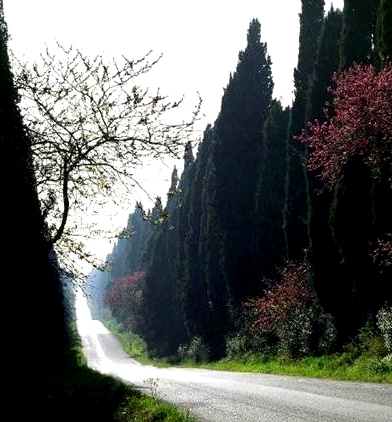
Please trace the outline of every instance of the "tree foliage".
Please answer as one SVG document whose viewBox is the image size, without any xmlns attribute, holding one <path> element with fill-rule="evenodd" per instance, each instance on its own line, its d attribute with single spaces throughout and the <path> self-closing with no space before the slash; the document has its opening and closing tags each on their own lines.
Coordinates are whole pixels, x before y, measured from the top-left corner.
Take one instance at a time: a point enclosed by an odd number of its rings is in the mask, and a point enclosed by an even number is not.
<svg viewBox="0 0 392 422">
<path fill-rule="evenodd" d="M 261 24 L 256 18 L 249 23 L 246 48 L 239 53 L 239 60 L 235 72 L 231 76 L 222 98 L 221 110 L 214 126 L 214 147 L 209 168 L 213 174 L 214 182 L 208 181 L 205 184 L 206 193 L 205 202 L 213 201 L 216 215 L 220 223 L 221 259 L 212 261 L 216 267 L 224 261 L 228 287 L 234 307 L 239 306 L 243 298 L 252 294 L 255 289 L 252 272 L 253 254 L 251 243 L 252 233 L 252 221 L 254 206 L 254 195 L 258 184 L 261 153 L 261 134 L 272 103 L 273 82 L 270 58 L 266 43 L 261 41 Z M 207 254 L 216 255 L 216 250 L 209 250 Z M 216 231 L 216 224 L 210 225 L 212 231 Z M 202 236 L 210 236 L 206 231 Z"/>
<path fill-rule="evenodd" d="M 331 189 L 335 186 L 348 162 L 355 156 L 361 156 L 364 162 L 372 171 L 374 177 L 378 177 L 383 168 L 387 168 L 391 176 L 392 166 L 391 144 L 392 140 L 392 67 L 388 66 L 378 72 L 373 65 L 365 66 L 355 65 L 342 73 L 335 75 L 334 80 L 336 86 L 333 90 L 333 113 L 326 109 L 326 121 L 322 123 L 318 121 L 309 124 L 307 132 L 303 132 L 299 139 L 308 144 L 311 152 L 308 167 L 312 171 L 317 171 L 327 187 Z"/>
<path fill-rule="evenodd" d="M 255 315 L 255 319 L 254 323 L 261 331 L 268 332 L 274 331 L 282 321 L 289 319 L 292 313 L 300 306 L 308 306 L 316 297 L 315 293 L 309 288 L 308 269 L 303 265 L 295 265 L 291 264 L 286 267 L 282 267 L 279 271 L 281 283 L 277 284 L 271 281 L 269 282 L 270 286 L 263 297 L 251 299 L 245 302 L 245 306 L 252 308 Z"/>
<path fill-rule="evenodd" d="M 183 99 L 171 101 L 158 90 L 153 92 L 140 86 L 139 82 L 154 66 L 160 58 L 151 58 L 151 52 L 138 60 L 130 60 L 125 57 L 109 62 L 99 55 L 90 59 L 81 51 L 72 47 L 67 49 L 59 45 L 55 54 L 48 47 L 38 63 L 31 64 L 15 60 L 14 68 L 16 75 L 15 82 L 21 98 L 20 106 L 27 132 L 32 141 L 34 164 L 42 210 L 48 222 L 48 237 L 53 244 L 65 239 L 73 250 L 83 256 L 83 244 L 77 240 L 81 230 L 80 215 L 95 212 L 110 199 L 121 202 L 135 187 L 143 189 L 136 174 L 146 159 L 162 159 L 167 156 L 178 157 L 182 152 L 185 144 L 192 136 L 193 126 L 198 114 L 200 102 L 187 121 L 180 120 L 178 113 Z M 88 227 L 89 234 L 93 233 L 93 227 Z"/>
<path fill-rule="evenodd" d="M 303 145 L 293 141 L 293 136 L 300 133 L 306 122 L 307 102 L 311 86 L 312 79 L 314 75 L 315 63 L 317 57 L 319 36 L 322 30 L 324 19 L 324 0 L 302 0 L 301 12 L 299 16 L 300 25 L 298 57 L 297 65 L 294 71 L 294 83 L 295 95 L 290 114 L 290 119 L 287 130 L 286 143 L 286 152 L 285 156 L 286 162 L 285 189 L 284 226 L 287 255 L 289 259 L 302 260 L 302 251 L 309 249 L 311 242 L 309 231 L 310 217 L 312 212 L 310 203 L 308 174 L 306 170 L 307 150 Z"/>
<path fill-rule="evenodd" d="M 53 420 L 53 415 L 59 415 L 55 403 L 59 403 L 59 396 L 64 397 L 67 393 L 61 381 L 74 356 L 69 353 L 71 343 L 67 323 L 67 319 L 56 257 L 44 236 L 45 225 L 40 210 L 35 177 L 32 168 L 32 154 L 30 140 L 24 129 L 17 103 L 18 96 L 13 81 L 7 45 L 8 36 L 3 9 L 3 1 L 0 0 L 0 152 L 1 168 L 0 180 L 2 196 L 0 211 L 3 225 L 2 238 L 4 245 L 2 252 L 2 265 L 7 274 L 13 274 L 3 280 L 2 293 L 8 300 L 10 306 L 2 306 L 1 320 L 8 322 L 4 325 L 4 335 L 12 346 L 12 353 L 6 353 L 7 365 L 2 365 L 0 376 L 4 383 L 11 387 L 5 389 L 3 397 L 3 411 L 12 416 L 15 412 L 15 405 L 23 397 L 24 405 L 18 409 L 18 418 L 25 419 L 37 417 L 43 420 Z"/>
<path fill-rule="evenodd" d="M 375 37 L 375 44 L 376 52 L 381 60 L 392 60 L 392 5 L 391 1 L 387 0 L 380 0 L 379 7 L 377 15 Z"/>
<path fill-rule="evenodd" d="M 246 49 L 240 52 L 238 64 L 224 91 L 220 112 L 215 124 L 207 127 L 195 158 L 186 161 L 179 185 L 174 171 L 166 207 L 162 211 L 168 215 L 162 225 L 158 215 L 147 245 L 145 257 L 147 277 L 143 292 L 142 315 L 147 317 L 144 336 L 151 354 L 158 356 L 189 355 L 208 351 L 208 360 L 220 359 L 226 353 L 239 356 L 244 353 L 277 351 L 296 356 L 335 350 L 357 335 L 367 315 L 376 313 L 391 297 L 389 286 L 392 268 L 391 215 L 391 174 L 391 115 L 390 66 L 381 69 L 356 65 L 350 69 L 353 60 L 368 63 L 376 58 L 375 17 L 378 1 L 345 1 L 345 12 L 332 9 L 325 15 L 323 0 L 302 0 L 298 62 L 295 72 L 295 97 L 292 108 L 283 108 L 279 101 L 272 99 L 271 61 L 265 44 L 260 42 L 260 23 L 255 19 L 250 22 Z M 140 253 L 128 247 L 124 253 L 114 257 L 127 265 Z M 386 14 L 378 19 L 383 30 L 388 32 Z M 313 121 L 297 139 L 302 142 L 293 142 L 293 135 L 298 135 L 309 120 Z M 335 74 L 341 64 L 346 70 L 341 74 Z M 283 264 L 294 260 L 303 264 Z"/>
<path fill-rule="evenodd" d="M 289 263 L 279 269 L 280 282 L 269 281 L 270 286 L 262 297 L 254 298 L 247 301 L 244 306 L 250 310 L 253 317 L 253 326 L 263 334 L 272 334 L 277 338 L 279 351 L 290 356 L 297 356 L 301 354 L 318 353 L 324 353 L 329 349 L 335 340 L 336 334 L 331 316 L 324 313 L 318 301 L 317 295 L 311 284 L 311 274 L 307 265 L 303 264 Z"/>
<path fill-rule="evenodd" d="M 343 17 L 343 24 L 341 37 L 340 62 L 340 70 L 346 69 L 355 63 L 360 64 L 367 64 L 371 63 L 374 56 L 373 43 L 377 17 L 377 12 L 380 0 L 344 0 Z"/>
<path fill-rule="evenodd" d="M 142 271 L 138 271 L 131 274 L 121 277 L 113 282 L 106 293 L 105 300 L 106 304 L 110 307 L 112 313 L 116 320 L 124 325 L 128 329 L 136 333 L 140 327 L 140 323 L 137 322 L 140 315 L 142 283 L 146 273 Z"/>
</svg>

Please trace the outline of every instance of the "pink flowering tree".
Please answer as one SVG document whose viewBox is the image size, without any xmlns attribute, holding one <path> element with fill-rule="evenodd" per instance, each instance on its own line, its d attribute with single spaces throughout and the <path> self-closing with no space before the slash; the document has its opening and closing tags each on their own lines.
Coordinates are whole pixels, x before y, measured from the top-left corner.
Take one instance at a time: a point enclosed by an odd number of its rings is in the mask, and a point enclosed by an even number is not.
<svg viewBox="0 0 392 422">
<path fill-rule="evenodd" d="M 373 65 L 355 65 L 343 72 L 335 74 L 334 79 L 335 88 L 330 88 L 333 100 L 331 104 L 325 104 L 325 122 L 316 121 L 309 123 L 307 129 L 296 139 L 308 144 L 310 153 L 308 163 L 308 169 L 316 173 L 327 189 L 332 190 L 336 187 L 349 161 L 359 157 L 370 170 L 374 181 L 385 181 L 392 189 L 392 65 L 390 64 L 378 71 Z M 378 244 L 373 253 L 373 260 L 387 266 L 392 264 L 392 242 L 390 236 L 386 234 L 384 239 L 379 239 Z"/>
<path fill-rule="evenodd" d="M 300 306 L 307 306 L 311 301 L 315 299 L 315 294 L 309 289 L 308 282 L 308 277 L 306 267 L 302 265 L 290 265 L 280 269 L 279 272 L 281 279 L 281 283 L 277 284 L 270 281 L 271 288 L 267 289 L 263 297 L 250 299 L 245 306 L 252 308 L 254 312 L 255 318 L 254 325 L 264 332 L 270 332 L 275 330 L 280 323 L 288 319 L 293 311 Z"/>
<path fill-rule="evenodd" d="M 308 164 L 308 170 L 317 172 L 327 188 L 332 189 L 337 183 L 348 161 L 355 156 L 361 156 L 364 162 L 371 170 L 374 177 L 379 177 L 381 171 L 385 168 L 392 175 L 392 65 L 386 66 L 380 72 L 372 65 L 365 66 L 355 65 L 344 72 L 335 74 L 334 78 L 335 88 L 331 89 L 333 100 L 332 108 L 328 103 L 325 109 L 325 122 L 316 121 L 308 124 L 307 128 L 298 139 L 309 146 L 310 154 Z M 392 184 L 392 177 L 388 179 Z"/>
<path fill-rule="evenodd" d="M 105 302 L 111 310 L 112 314 L 117 321 L 135 333 L 137 332 L 140 325 L 140 311 L 142 299 L 142 283 L 146 273 L 142 271 L 138 271 L 128 275 L 121 277 L 114 281 L 114 282 L 108 290 L 105 297 Z"/>
<path fill-rule="evenodd" d="M 253 325 L 259 332 L 269 335 L 274 335 L 277 339 L 279 350 L 287 355 L 293 356 L 324 351 L 331 346 L 335 338 L 335 331 L 331 317 L 323 312 L 319 304 L 317 296 L 311 285 L 308 265 L 290 263 L 279 270 L 280 280 L 275 282 L 269 281 L 270 287 L 265 292 L 264 296 L 248 300 L 244 305 L 246 309 L 250 310 L 253 317 Z"/>
</svg>

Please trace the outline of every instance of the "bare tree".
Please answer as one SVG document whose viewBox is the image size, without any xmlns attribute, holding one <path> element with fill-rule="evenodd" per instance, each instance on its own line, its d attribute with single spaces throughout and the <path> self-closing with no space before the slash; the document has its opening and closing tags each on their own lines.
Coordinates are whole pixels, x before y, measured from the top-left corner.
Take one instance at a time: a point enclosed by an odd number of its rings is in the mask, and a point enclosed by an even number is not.
<svg viewBox="0 0 392 422">
<path fill-rule="evenodd" d="M 185 145 L 193 136 L 195 123 L 198 118 L 201 104 L 200 98 L 188 120 L 178 122 L 178 110 L 183 102 L 183 98 L 178 101 L 171 101 L 157 90 L 152 93 L 138 84 L 161 58 L 151 59 L 151 52 L 138 60 L 130 60 L 125 57 L 107 62 L 99 55 L 91 59 L 73 47 L 65 48 L 58 44 L 58 51 L 54 55 L 47 49 L 40 57 L 40 61 L 31 65 L 14 59 L 15 83 L 21 99 L 20 106 L 27 132 L 32 142 L 35 170 L 42 209 L 48 223 L 48 238 L 59 250 L 64 247 L 79 256 L 84 256 L 83 243 L 78 237 L 82 232 L 80 218 L 110 200 L 118 199 L 122 192 L 128 192 L 136 187 L 144 189 L 134 174 L 146 158 L 162 159 L 169 156 L 179 158 L 183 153 Z"/>
</svg>

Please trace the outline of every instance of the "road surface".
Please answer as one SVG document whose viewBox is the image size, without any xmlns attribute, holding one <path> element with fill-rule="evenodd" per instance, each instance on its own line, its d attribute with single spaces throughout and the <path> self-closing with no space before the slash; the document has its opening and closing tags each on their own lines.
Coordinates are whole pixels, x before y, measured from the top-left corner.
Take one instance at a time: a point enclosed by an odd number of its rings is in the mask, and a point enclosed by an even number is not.
<svg viewBox="0 0 392 422">
<path fill-rule="evenodd" d="M 237 373 L 207 370 L 175 368 L 158 368 L 142 365 L 126 355 L 118 342 L 99 321 L 93 320 L 85 298 L 81 296 L 77 300 L 76 306 L 79 333 L 82 339 L 84 352 L 89 366 L 101 372 L 115 376 L 135 385 L 141 390 L 172 403 L 179 407 L 187 409 L 201 421 L 218 422 L 254 422 L 258 421 L 279 422 L 392 422 L 392 385 L 373 383 L 330 381 L 297 377 L 285 377 L 259 374 Z"/>
</svg>

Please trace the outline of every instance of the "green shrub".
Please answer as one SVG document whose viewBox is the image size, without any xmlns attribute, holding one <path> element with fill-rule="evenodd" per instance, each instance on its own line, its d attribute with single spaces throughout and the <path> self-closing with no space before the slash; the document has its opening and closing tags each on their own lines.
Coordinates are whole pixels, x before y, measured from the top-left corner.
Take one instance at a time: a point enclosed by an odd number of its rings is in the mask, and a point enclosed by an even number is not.
<svg viewBox="0 0 392 422">
<path fill-rule="evenodd" d="M 253 317 L 253 327 L 263 333 L 273 334 L 276 338 L 277 349 L 280 354 L 294 358 L 311 354 L 323 354 L 331 351 L 337 337 L 332 317 L 324 312 L 312 284 L 312 273 L 307 263 L 301 264 L 289 263 L 279 270 L 281 280 L 273 282 L 266 280 L 267 288 L 263 296 L 250 299 L 243 305 Z"/>
<path fill-rule="evenodd" d="M 381 308 L 376 317 L 377 319 L 377 325 L 384 339 L 386 347 L 389 353 L 392 353 L 392 306 L 388 307 Z"/>
<path fill-rule="evenodd" d="M 197 363 L 208 362 L 209 358 L 209 349 L 207 345 L 206 345 L 201 337 L 196 336 L 191 339 L 188 345 L 181 345 L 178 350 L 178 353 L 181 360 L 188 360 L 193 361 Z"/>
<path fill-rule="evenodd" d="M 247 353 L 247 349 L 246 345 L 247 341 L 245 337 L 240 335 L 241 334 L 235 334 L 237 335 L 228 336 L 226 339 L 226 346 L 225 344 L 227 358 L 232 359 L 237 359 L 242 357 Z"/>
<path fill-rule="evenodd" d="M 312 331 L 312 318 L 310 310 L 305 308 L 299 308 L 291 313 L 290 318 L 277 325 L 276 331 L 279 341 L 279 352 L 285 356 L 294 357 L 309 354 L 310 350 L 310 342 Z"/>
<path fill-rule="evenodd" d="M 367 367 L 367 372 L 371 375 L 382 375 L 390 373 L 392 370 L 392 362 L 384 359 L 374 358 L 368 362 Z"/>
</svg>

